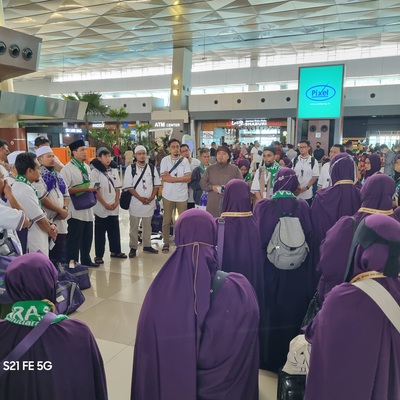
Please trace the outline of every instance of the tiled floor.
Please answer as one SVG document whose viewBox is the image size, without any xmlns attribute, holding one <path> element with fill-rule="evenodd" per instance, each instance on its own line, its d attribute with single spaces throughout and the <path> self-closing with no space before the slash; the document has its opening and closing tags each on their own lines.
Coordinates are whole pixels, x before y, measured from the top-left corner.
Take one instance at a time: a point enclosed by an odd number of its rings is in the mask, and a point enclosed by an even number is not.
<svg viewBox="0 0 400 400">
<path fill-rule="evenodd" d="M 160 252 L 158 255 L 143 253 L 140 245 L 136 258 L 123 260 L 111 258 L 106 254 L 104 258 L 105 264 L 100 267 L 90 269 L 92 287 L 84 291 L 86 301 L 79 310 L 69 317 L 81 320 L 88 324 L 97 340 L 105 365 L 109 396 L 109 400 L 129 400 L 132 372 L 133 352 L 138 316 L 146 293 L 152 281 L 168 257 Z M 260 400 L 275 400 L 277 380 L 275 374 L 260 370 L 259 378 L 260 386 Z M 129 220 L 127 212 L 122 210 L 120 216 L 120 220 L 122 243 L 122 251 L 129 253 Z M 154 240 L 152 244 L 161 250 L 161 241 Z"/>
</svg>

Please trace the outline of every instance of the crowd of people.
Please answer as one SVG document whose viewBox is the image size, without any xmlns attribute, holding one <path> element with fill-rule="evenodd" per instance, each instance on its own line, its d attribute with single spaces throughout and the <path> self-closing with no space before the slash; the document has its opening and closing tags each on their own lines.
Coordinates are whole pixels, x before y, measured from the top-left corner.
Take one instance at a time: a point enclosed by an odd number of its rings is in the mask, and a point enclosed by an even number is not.
<svg viewBox="0 0 400 400">
<path fill-rule="evenodd" d="M 152 218 L 158 202 L 162 203 L 163 215 L 161 252 L 168 254 L 173 244 L 176 248 L 154 280 L 144 300 L 137 328 L 132 384 L 132 400 L 159 399 L 258 399 L 258 368 L 278 373 L 285 363 L 290 342 L 303 330 L 312 348 L 305 397 L 310 400 L 400 399 L 400 364 L 398 360 L 399 332 L 369 296 L 357 287 L 356 282 L 374 280 L 394 298 L 394 304 L 400 303 L 400 284 L 398 277 L 400 262 L 400 212 L 397 189 L 400 185 L 400 155 L 385 145 L 354 150 L 351 142 L 332 145 L 328 158 L 319 142 L 313 152 L 309 141 L 301 140 L 296 147 L 275 142 L 263 148 L 257 141 L 249 148 L 243 144 L 200 147 L 197 160 L 188 146 L 175 139 L 169 139 L 167 153 L 152 165 L 145 146 L 137 145 L 132 149 L 133 157 L 121 180 L 110 150 L 104 147 L 97 149 L 97 157 L 88 164 L 85 141 L 79 140 L 69 144 L 73 159 L 63 167 L 44 138 L 39 139 L 34 153 L 8 151 L 8 143 L 0 140 L 0 183 L 2 227 L 8 242 L 4 255 L 16 255 L 6 273 L 6 286 L 15 304 L 0 326 L 1 361 L 35 324 L 17 321 L 31 301 L 39 314 L 36 323 L 44 316 L 44 304 L 54 304 L 54 260 L 96 267 L 103 264 L 107 237 L 111 257 L 123 259 L 136 257 L 142 241 L 142 251 L 155 255 L 159 251 L 151 244 Z M 71 352 L 81 352 L 91 373 L 86 399 L 107 398 L 102 359 L 91 334 L 82 327 L 82 334 L 90 344 L 91 351 L 74 348 Z M 129 195 L 129 254 L 123 253 L 119 224 L 119 207 L 122 190 Z M 61 316 L 47 333 L 48 338 L 70 335 L 81 323 Z M 52 392 L 54 398 L 69 398 L 50 385 L 38 391 L 38 399 Z M 29 357 L 40 358 L 44 349 L 38 345 L 29 350 Z M 2 399 L 16 382 L 6 377 Z M 311 306 L 315 309 L 312 319 L 303 321 Z M 95 259 L 90 257 L 93 235 L 95 243 Z M 22 279 L 26 267 L 33 267 Z M 33 290 L 22 290 L 26 284 Z"/>
</svg>

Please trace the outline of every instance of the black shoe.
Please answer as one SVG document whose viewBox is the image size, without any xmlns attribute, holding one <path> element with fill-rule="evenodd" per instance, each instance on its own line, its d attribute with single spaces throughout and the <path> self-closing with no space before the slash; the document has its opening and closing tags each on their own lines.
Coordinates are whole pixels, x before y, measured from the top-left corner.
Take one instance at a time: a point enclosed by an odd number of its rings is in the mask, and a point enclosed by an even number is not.
<svg viewBox="0 0 400 400">
<path fill-rule="evenodd" d="M 143 251 L 146 252 L 148 252 L 154 254 L 158 254 L 159 252 L 159 251 L 151 247 L 143 247 Z"/>
<path fill-rule="evenodd" d="M 136 257 L 136 252 L 137 250 L 133 248 L 131 248 L 129 254 L 129 258 L 133 258 Z"/>
<path fill-rule="evenodd" d="M 99 263 L 92 262 L 84 264 L 82 264 L 88 267 L 99 267 L 100 265 Z"/>
</svg>

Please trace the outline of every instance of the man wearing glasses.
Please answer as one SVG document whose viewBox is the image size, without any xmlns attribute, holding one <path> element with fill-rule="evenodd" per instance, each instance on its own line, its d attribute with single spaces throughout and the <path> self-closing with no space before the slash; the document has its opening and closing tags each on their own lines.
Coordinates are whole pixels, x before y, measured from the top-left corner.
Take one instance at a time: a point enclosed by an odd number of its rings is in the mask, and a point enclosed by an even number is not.
<svg viewBox="0 0 400 400">
<path fill-rule="evenodd" d="M 318 180 L 319 174 L 319 168 L 315 158 L 310 155 L 311 146 L 309 140 L 302 140 L 299 144 L 298 149 L 299 147 L 300 156 L 293 158 L 293 168 L 298 178 L 300 186 L 300 192 L 298 197 L 303 199 L 307 201 L 310 206 L 312 202 L 313 196 L 313 187 L 314 183 Z"/>
</svg>

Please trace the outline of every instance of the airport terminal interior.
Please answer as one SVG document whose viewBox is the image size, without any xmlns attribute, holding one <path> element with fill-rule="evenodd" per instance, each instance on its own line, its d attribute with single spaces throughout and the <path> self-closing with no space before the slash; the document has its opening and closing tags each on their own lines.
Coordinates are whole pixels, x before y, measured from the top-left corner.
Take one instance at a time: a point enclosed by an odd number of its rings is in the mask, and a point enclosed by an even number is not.
<svg viewBox="0 0 400 400">
<path fill-rule="evenodd" d="M 104 129 L 117 130 L 116 120 L 105 113 L 85 115 L 85 106 L 75 106 L 73 112 L 66 106 L 65 96 L 92 92 L 101 93 L 102 103 L 106 108 L 126 111 L 121 127 L 129 131 L 134 142 L 142 138 L 138 132 L 141 125 L 147 126 L 149 137 L 158 133 L 149 129 L 160 126 L 162 135 L 166 133 L 187 143 L 198 159 L 197 149 L 212 143 L 232 145 L 237 141 L 247 146 L 257 140 L 263 148 L 277 141 L 296 145 L 302 140 L 311 140 L 313 146 L 320 140 L 326 155 L 334 143 L 352 142 L 363 146 L 383 144 L 400 149 L 400 0 L 210 0 L 0 0 L 0 26 L 42 39 L 35 54 L 27 56 L 26 50 L 12 54 L 13 35 L 4 40 L 0 35 L 0 65 L 6 56 L 19 63 L 14 73 L 0 66 L 0 72 L 10 79 L 0 79 L 0 138 L 10 142 L 10 150 L 33 150 L 34 139 L 42 135 L 48 137 L 56 149 L 63 149 L 74 140 L 87 139 L 95 157 L 95 146 L 90 131 Z M 84 290 L 85 302 L 70 318 L 81 320 L 89 326 L 98 344 L 104 363 L 110 400 L 130 399 L 134 347 L 139 313 L 149 287 L 175 248 L 173 243 L 169 254 L 162 254 L 163 241 L 159 235 L 152 235 L 152 244 L 159 254 L 144 253 L 140 244 L 135 258 L 119 259 L 110 257 L 107 243 L 103 264 L 90 270 L 91 288 Z M 312 116 L 298 114 L 299 67 L 343 65 L 339 82 L 341 96 L 337 114 Z M 275 400 L 277 396 L 277 374 L 259 369 L 259 400 Z M 119 216 L 122 252 L 129 254 L 129 212 L 121 209 Z M 33 97 L 7 98 L 7 92 Z M 27 71 L 22 56 L 33 62 Z M 17 138 L 7 128 L 19 129 Z M 90 257 L 95 258 L 94 240 Z M 320 83 L 321 94 L 328 84 Z"/>
</svg>

